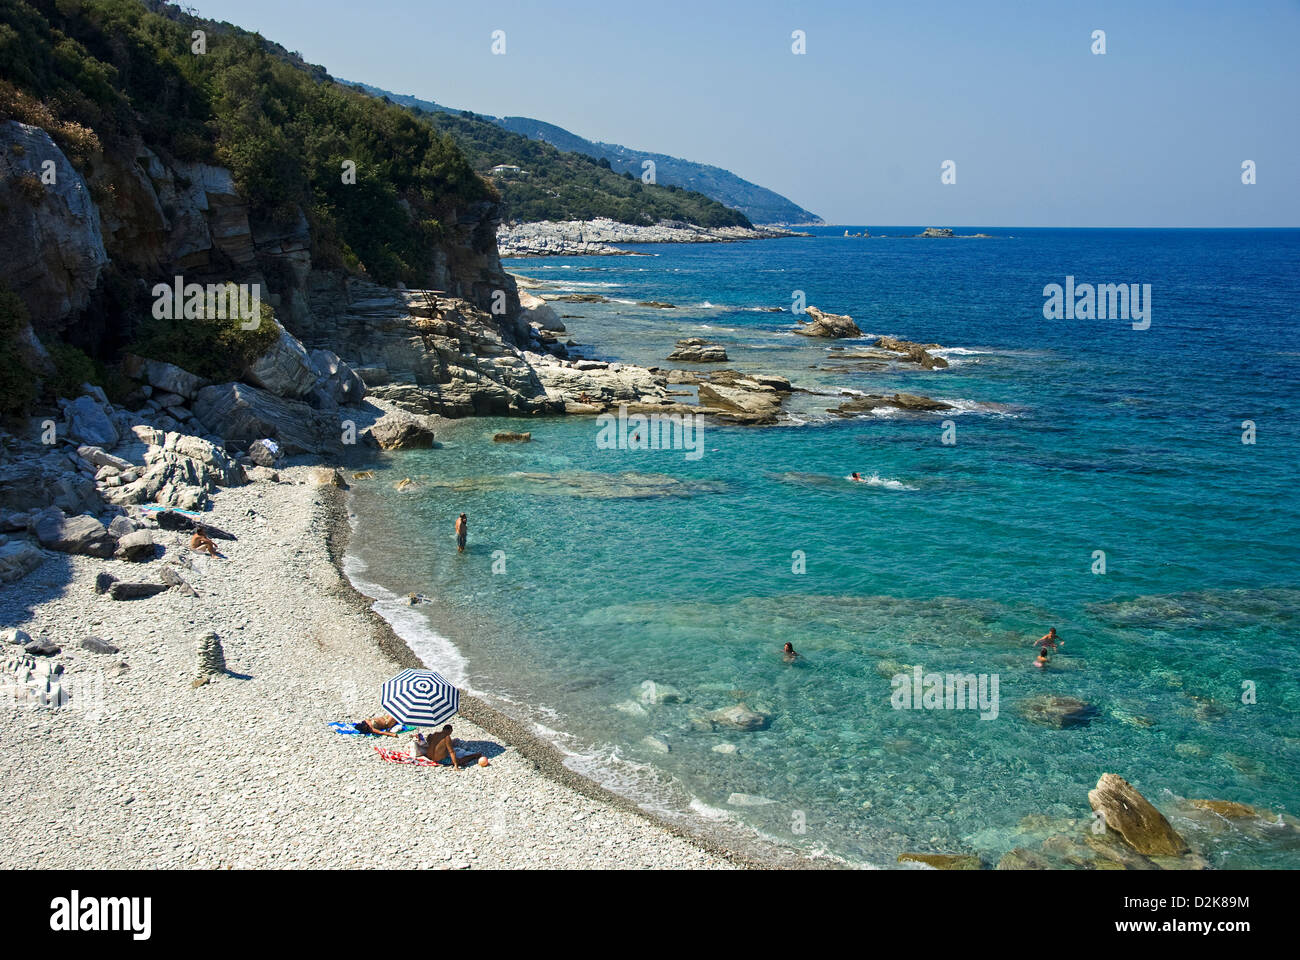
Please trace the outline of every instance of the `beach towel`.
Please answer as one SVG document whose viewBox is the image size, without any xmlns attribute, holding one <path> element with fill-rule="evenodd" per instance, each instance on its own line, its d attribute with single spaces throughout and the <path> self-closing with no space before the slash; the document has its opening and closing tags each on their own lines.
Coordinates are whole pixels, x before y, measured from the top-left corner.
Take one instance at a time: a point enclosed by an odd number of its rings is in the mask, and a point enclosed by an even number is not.
<svg viewBox="0 0 1300 960">
<path fill-rule="evenodd" d="M 356 727 L 355 722 L 343 721 L 337 721 L 328 723 L 329 728 L 340 735 L 363 735 Z M 409 725 L 403 725 L 394 731 L 398 734 L 412 732 L 417 728 Z M 376 736 L 381 734 L 364 734 L 367 735 Z"/>
<path fill-rule="evenodd" d="M 401 751 L 377 746 L 373 748 L 385 762 L 431 767 L 439 767 L 443 765 L 422 757 L 415 757 Z"/>
</svg>

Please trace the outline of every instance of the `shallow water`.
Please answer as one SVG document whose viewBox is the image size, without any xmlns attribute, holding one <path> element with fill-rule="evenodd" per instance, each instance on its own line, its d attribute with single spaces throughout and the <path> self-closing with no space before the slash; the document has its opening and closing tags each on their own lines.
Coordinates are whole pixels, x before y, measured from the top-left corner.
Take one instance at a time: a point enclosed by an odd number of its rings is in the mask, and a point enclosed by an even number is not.
<svg viewBox="0 0 1300 960">
<path fill-rule="evenodd" d="M 598 450 L 594 420 L 531 421 L 532 444 L 492 444 L 492 433 L 519 421 L 463 421 L 440 435 L 441 448 L 393 455 L 373 480 L 354 484 L 353 575 L 397 594 L 427 593 L 435 605 L 386 605 L 425 660 L 540 724 L 574 754 L 571 764 L 662 808 L 733 817 L 782 842 L 883 866 L 907 849 L 978 853 L 990 862 L 1025 839 L 1017 825 L 1028 815 L 1086 817 L 1086 793 L 1103 771 L 1119 772 L 1159 804 L 1174 797 L 1214 797 L 1296 814 L 1300 805 L 1300 658 L 1293 635 L 1300 607 L 1295 415 L 1298 396 L 1296 231 L 971 231 L 1001 234 L 1000 240 L 814 239 L 649 248 L 650 257 L 525 260 L 511 267 L 567 290 L 678 303 L 676 311 L 612 304 L 556 304 L 573 336 L 598 355 L 660 366 L 677 337 L 701 334 L 726 344 L 735 368 L 783 373 L 811 391 L 791 398 L 798 425 L 761 429 L 706 427 L 703 452 Z M 949 370 L 863 369 L 832 358 L 831 344 L 790 335 L 791 316 L 757 309 L 790 304 L 794 289 L 823 310 L 852 313 L 864 331 L 944 344 Z M 1123 321 L 1044 321 L 1042 287 L 1070 275 L 1089 281 L 1152 283 L 1152 328 L 1139 332 Z M 928 672 L 998 676 L 997 717 L 970 710 L 894 710 L 892 676 Z M 841 391 L 918 393 L 960 403 L 961 413 L 830 416 Z M 1219 836 L 1208 851 L 1215 866 L 1300 866 L 1295 845 Z M 1021 711 L 1041 695 L 1071 696 L 1096 707 L 1091 722 L 1064 730 L 1033 725 Z M 769 720 L 761 731 L 711 729 L 706 714 L 741 702 Z M 1067 643 L 1045 672 L 1032 668 L 1032 642 L 1053 625 Z M 677 688 L 681 702 L 641 703 L 645 680 Z M 451 522 L 462 509 L 470 515 L 470 550 L 457 556 Z M 1256 421 L 1257 443 L 1241 443 L 1244 419 Z M 792 665 L 778 655 L 787 640 L 803 655 Z M 1257 703 L 1242 703 L 1243 680 L 1256 684 Z M 955 425 L 956 444 L 941 443 L 945 419 Z"/>
</svg>

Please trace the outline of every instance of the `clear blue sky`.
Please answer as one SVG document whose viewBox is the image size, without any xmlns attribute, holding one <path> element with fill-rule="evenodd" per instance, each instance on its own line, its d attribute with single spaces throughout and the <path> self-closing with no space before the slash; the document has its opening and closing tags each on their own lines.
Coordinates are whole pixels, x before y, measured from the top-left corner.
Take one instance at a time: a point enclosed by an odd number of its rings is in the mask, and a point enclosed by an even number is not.
<svg viewBox="0 0 1300 960">
<path fill-rule="evenodd" d="M 715 164 L 787 196 L 833 223 L 1048 226 L 1300 226 L 1300 4 L 1279 0 L 1080 3 L 1034 0 L 1023 2 L 754 2 L 573 0 L 565 3 L 413 0 L 188 0 L 201 14 L 258 31 L 339 76 L 485 114 L 535 117 L 586 137 Z M 944 160 L 956 161 L 957 184 L 939 183 Z M 1257 184 L 1241 185 L 1243 160 L 1257 163 Z M 491 54 L 491 32 L 506 31 L 506 55 Z M 1106 55 L 1091 54 L 1093 30 L 1106 31 Z M 790 52 L 794 29 L 806 32 L 807 54 Z"/>
</svg>

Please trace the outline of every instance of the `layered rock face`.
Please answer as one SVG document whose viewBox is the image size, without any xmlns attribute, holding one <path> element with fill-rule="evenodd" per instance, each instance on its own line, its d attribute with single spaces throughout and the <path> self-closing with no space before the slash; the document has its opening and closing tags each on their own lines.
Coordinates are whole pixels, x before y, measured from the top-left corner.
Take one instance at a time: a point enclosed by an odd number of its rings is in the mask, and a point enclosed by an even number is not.
<svg viewBox="0 0 1300 960">
<path fill-rule="evenodd" d="M 85 308 L 109 258 L 102 239 L 100 215 L 86 181 L 44 130 L 14 121 L 0 121 L 0 277 L 23 299 L 33 320 L 60 319 Z"/>
</svg>

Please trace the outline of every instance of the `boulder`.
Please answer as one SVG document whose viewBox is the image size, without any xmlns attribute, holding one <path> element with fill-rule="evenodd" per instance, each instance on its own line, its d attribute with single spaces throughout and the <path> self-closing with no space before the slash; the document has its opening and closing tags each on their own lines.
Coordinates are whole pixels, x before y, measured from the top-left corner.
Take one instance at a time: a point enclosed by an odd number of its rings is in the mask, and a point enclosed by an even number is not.
<svg viewBox="0 0 1300 960">
<path fill-rule="evenodd" d="M 565 326 L 552 307 L 548 305 L 544 299 L 524 291 L 519 291 L 519 298 L 521 309 L 521 317 L 525 324 L 538 326 L 541 330 L 558 333 L 566 332 Z"/>
<path fill-rule="evenodd" d="M 94 592 L 100 596 L 108 592 L 113 584 L 117 582 L 117 578 L 106 572 L 100 572 L 96 577 L 94 587 Z"/>
<path fill-rule="evenodd" d="M 107 642 L 100 638 L 91 636 L 82 640 L 80 644 L 81 648 L 97 654 L 113 655 L 120 652 L 119 648 Z"/>
<path fill-rule="evenodd" d="M 266 468 L 273 467 L 282 455 L 281 447 L 273 440 L 263 438 L 253 442 L 248 449 L 248 457 L 259 467 Z"/>
<path fill-rule="evenodd" d="M 34 531 L 42 546 L 65 553 L 86 555 L 104 558 L 112 556 L 116 546 L 115 540 L 102 523 L 93 517 L 86 515 L 66 517 L 59 511 L 48 511 L 37 520 Z"/>
<path fill-rule="evenodd" d="M 108 532 L 119 539 L 137 531 L 133 521 L 129 517 L 120 515 L 121 516 L 114 517 L 108 526 Z"/>
<path fill-rule="evenodd" d="M 1207 799 L 1189 799 L 1189 804 L 1195 808 L 1209 811 L 1227 819 L 1255 819 L 1261 816 L 1260 812 L 1251 806 L 1237 802 Z"/>
<path fill-rule="evenodd" d="M 80 458 L 98 468 L 110 467 L 119 472 L 130 470 L 133 466 L 132 462 L 108 453 L 98 446 L 83 445 L 78 447 L 77 453 Z"/>
<path fill-rule="evenodd" d="M 502 431 L 494 434 L 493 439 L 494 443 L 523 442 L 531 442 L 531 432 L 518 432 Z"/>
<path fill-rule="evenodd" d="M 862 337 L 862 332 L 850 316 L 825 313 L 813 306 L 807 306 L 804 312 L 813 319 L 808 321 L 795 317 L 799 324 L 793 332 L 805 336 L 827 338 L 847 338 Z"/>
<path fill-rule="evenodd" d="M 279 336 L 266 353 L 252 363 L 244 377 L 248 382 L 279 397 L 288 398 L 302 398 L 315 388 L 320 375 L 313 367 L 310 356 L 301 342 L 290 334 L 278 321 L 274 321 Z"/>
<path fill-rule="evenodd" d="M 689 338 L 677 341 L 674 351 L 665 359 L 672 361 L 696 363 L 726 362 L 728 358 L 725 348 L 720 345 L 711 344 L 700 338 Z"/>
<path fill-rule="evenodd" d="M 248 444 L 263 438 L 275 439 L 289 456 L 342 451 L 339 418 L 312 409 L 307 403 L 281 397 L 253 386 L 233 382 L 202 388 L 193 406 L 195 416 L 208 431 L 230 442 Z"/>
<path fill-rule="evenodd" d="M 127 354 L 123 359 L 122 368 L 127 375 L 138 380 L 142 380 L 155 391 L 178 396 L 192 401 L 209 382 L 173 364 L 157 360 L 144 358 L 133 354 Z"/>
<path fill-rule="evenodd" d="M 0 632 L 0 646 L 11 645 L 15 644 L 24 646 L 32 641 L 32 638 L 23 630 L 16 628 L 8 628 Z"/>
<path fill-rule="evenodd" d="M 24 646 L 24 650 L 28 655 L 35 656 L 43 656 L 48 657 L 57 655 L 61 652 L 61 648 L 52 641 L 45 639 L 39 639 L 29 642 Z"/>
<path fill-rule="evenodd" d="M 318 349 L 310 351 L 309 359 L 317 378 L 310 396 L 317 408 L 328 408 L 359 403 L 366 394 L 366 384 L 355 370 L 330 351 Z"/>
<path fill-rule="evenodd" d="M 7 583 L 22 579 L 43 563 L 48 558 L 45 553 L 29 541 L 24 539 L 16 539 L 0 545 L 0 582 Z"/>
<path fill-rule="evenodd" d="M 711 383 L 700 383 L 698 390 L 701 405 L 711 408 L 719 418 L 738 423 L 753 425 L 775 422 L 780 412 L 781 396 L 773 390 L 751 390 Z"/>
<path fill-rule="evenodd" d="M 90 396 L 84 395 L 62 405 L 63 413 L 66 422 L 65 435 L 71 439 L 87 445 L 103 447 L 114 447 L 119 441 L 119 435 L 111 417 L 111 409 Z"/>
<path fill-rule="evenodd" d="M 429 448 L 434 446 L 434 432 L 425 419 L 403 411 L 392 411 L 385 414 L 367 429 L 369 435 L 383 450 Z"/>
<path fill-rule="evenodd" d="M 156 583 L 134 582 L 123 582 L 119 581 L 113 583 L 109 588 L 108 593 L 111 599 L 118 601 L 132 600 L 152 597 L 169 589 L 169 585 Z"/>
<path fill-rule="evenodd" d="M 156 552 L 156 546 L 150 533 L 146 529 L 127 534 L 118 540 L 115 556 L 120 559 L 135 562 L 144 562 L 154 559 Z"/>
<path fill-rule="evenodd" d="M 952 228 L 939 228 L 929 227 L 916 236 L 924 238 L 951 238 L 955 235 Z"/>
<path fill-rule="evenodd" d="M 770 723 L 770 718 L 748 708 L 743 702 L 733 706 L 714 711 L 706 715 L 706 719 L 712 724 L 745 731 L 765 730 Z"/>
<path fill-rule="evenodd" d="M 159 577 L 162 582 L 175 589 L 184 596 L 197 597 L 198 593 L 179 572 L 172 564 L 164 564 L 159 570 Z"/>
<path fill-rule="evenodd" d="M 65 468 L 68 462 L 60 458 L 45 457 L 39 460 L 26 460 L 0 465 L 0 509 L 15 511 L 39 510 L 54 506 L 68 514 L 97 513 L 103 510 L 104 502 L 92 479 Z"/>
<path fill-rule="evenodd" d="M 929 351 L 941 348 L 939 344 L 923 344 L 894 338 L 887 336 L 879 336 L 874 346 L 883 350 L 893 352 L 901 355 L 900 359 L 919 364 L 924 369 L 940 369 L 949 367 L 948 361 L 941 357 L 933 356 Z"/>
<path fill-rule="evenodd" d="M 1162 814 L 1125 780 L 1115 774 L 1104 773 L 1088 796 L 1090 807 L 1103 815 L 1107 828 L 1116 832 L 1138 853 L 1149 856 L 1181 856 L 1189 852 L 1186 842 L 1172 827 Z"/>
</svg>

